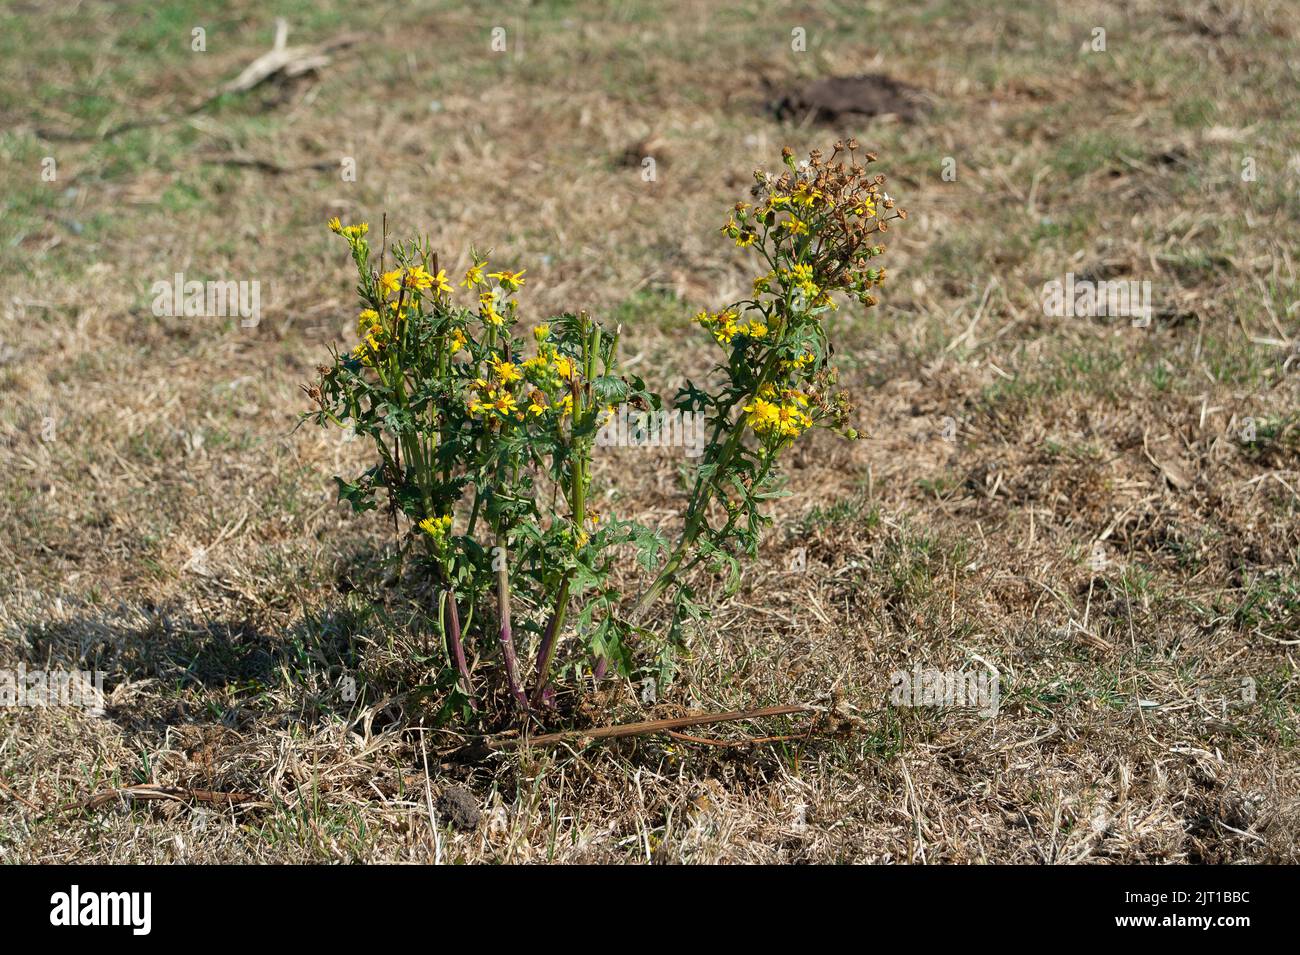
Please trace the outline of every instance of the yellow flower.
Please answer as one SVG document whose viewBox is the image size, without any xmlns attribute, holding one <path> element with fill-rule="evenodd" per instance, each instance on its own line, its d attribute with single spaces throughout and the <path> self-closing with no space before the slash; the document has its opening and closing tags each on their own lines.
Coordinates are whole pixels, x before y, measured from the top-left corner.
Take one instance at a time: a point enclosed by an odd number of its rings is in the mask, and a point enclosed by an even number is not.
<svg viewBox="0 0 1300 955">
<path fill-rule="evenodd" d="M 760 322 L 751 320 L 744 330 L 745 334 L 752 339 L 761 339 L 765 337 L 768 330 L 766 325 Z"/>
<path fill-rule="evenodd" d="M 705 310 L 696 315 L 696 321 L 710 330 L 716 341 L 722 344 L 729 344 L 737 333 L 742 330 L 736 325 L 737 313 L 733 310 L 729 309 L 712 315 Z"/>
<path fill-rule="evenodd" d="M 736 324 L 737 313 L 733 310 L 726 310 L 714 316 L 712 322 L 714 326 L 712 330 L 715 340 L 722 344 L 729 344 L 740 329 Z"/>
<path fill-rule="evenodd" d="M 791 218 L 781 224 L 791 235 L 805 235 L 809 233 L 809 228 L 806 222 L 796 217 L 792 216 Z"/>
<path fill-rule="evenodd" d="M 341 235 L 342 229 L 340 219 L 336 216 L 329 219 L 327 225 L 330 231 Z"/>
<path fill-rule="evenodd" d="M 754 279 L 753 286 L 754 295 L 757 296 L 762 293 L 770 290 L 770 281 L 775 278 L 775 272 L 769 271 L 766 275 L 760 276 Z"/>
<path fill-rule="evenodd" d="M 473 400 L 468 408 L 473 415 L 485 412 L 497 413 L 504 417 L 517 410 L 517 403 L 515 397 L 508 391 L 503 390 L 499 391 L 490 389 L 485 391 L 483 398 Z M 478 387 L 485 387 L 487 383 L 480 379 L 474 384 Z"/>
<path fill-rule="evenodd" d="M 373 328 L 379 323 L 379 315 L 374 309 L 364 309 L 359 313 L 357 323 L 358 335 L 363 336 L 370 333 Z"/>
<path fill-rule="evenodd" d="M 368 233 L 368 224 L 363 222 L 355 225 L 351 225 L 343 228 L 341 233 L 346 237 L 353 240 L 359 239 Z"/>
<path fill-rule="evenodd" d="M 556 370 L 562 379 L 567 380 L 572 380 L 574 373 L 574 363 L 568 356 L 556 356 L 554 363 Z"/>
<path fill-rule="evenodd" d="M 761 398 L 757 398 L 743 409 L 748 416 L 748 421 L 755 432 L 761 435 L 769 433 L 776 427 L 779 416 L 779 408 L 774 404 Z"/>
<path fill-rule="evenodd" d="M 450 354 L 454 355 L 466 345 L 467 339 L 464 332 L 458 328 L 453 330 L 451 338 Z"/>
<path fill-rule="evenodd" d="M 795 203 L 806 207 L 810 206 L 823 197 L 822 193 L 810 184 L 802 181 L 791 196 L 791 200 Z"/>
<path fill-rule="evenodd" d="M 503 384 L 508 384 L 519 379 L 523 376 L 516 365 L 507 361 L 502 361 L 495 358 L 491 360 L 496 378 Z"/>
<path fill-rule="evenodd" d="M 358 358 L 363 364 L 368 366 L 372 364 L 374 354 L 380 350 L 381 345 L 373 335 L 367 335 L 364 341 L 355 347 L 352 353 L 353 357 Z"/>
<path fill-rule="evenodd" d="M 485 292 L 480 294 L 479 298 L 480 304 L 480 316 L 485 322 L 498 327 L 502 325 L 504 320 L 500 313 L 496 310 L 496 300 L 495 295 L 491 292 Z"/>
<path fill-rule="evenodd" d="M 781 435 L 787 437 L 795 437 L 812 424 L 811 419 L 795 405 L 791 404 L 779 407 L 777 411 L 776 426 Z"/>
<path fill-rule="evenodd" d="M 559 403 L 560 413 L 561 419 L 572 414 L 573 398 L 572 394 L 566 394 Z"/>
<path fill-rule="evenodd" d="M 749 229 L 739 232 L 735 239 L 736 246 L 744 248 L 753 245 L 757 237 L 755 232 Z"/>
<path fill-rule="evenodd" d="M 816 296 L 821 291 L 813 279 L 814 272 L 812 266 L 805 264 L 797 264 L 784 276 L 810 296 Z"/>
<path fill-rule="evenodd" d="M 539 343 L 547 339 L 550 333 L 550 325 L 544 323 L 534 327 L 533 334 L 535 338 Z"/>
<path fill-rule="evenodd" d="M 422 265 L 413 267 L 407 269 L 405 281 L 408 287 L 419 289 L 429 289 L 433 284 L 433 277 Z"/>
<path fill-rule="evenodd" d="M 487 264 L 485 260 L 482 262 L 477 262 L 466 272 L 464 281 L 461 283 L 463 287 L 474 287 L 485 284 L 484 271 Z"/>
<path fill-rule="evenodd" d="M 392 271 L 384 273 L 380 278 L 380 283 L 382 291 L 386 294 L 399 292 L 403 272 L 400 268 Z"/>
<path fill-rule="evenodd" d="M 498 280 L 502 286 L 511 291 L 515 291 L 525 283 L 523 276 L 527 269 L 516 272 L 508 271 L 504 270 L 490 274 L 490 277 Z"/>
<path fill-rule="evenodd" d="M 529 413 L 535 416 L 541 415 L 545 412 L 546 408 L 545 404 L 540 403 L 538 399 L 535 397 L 530 400 L 528 408 Z"/>
</svg>

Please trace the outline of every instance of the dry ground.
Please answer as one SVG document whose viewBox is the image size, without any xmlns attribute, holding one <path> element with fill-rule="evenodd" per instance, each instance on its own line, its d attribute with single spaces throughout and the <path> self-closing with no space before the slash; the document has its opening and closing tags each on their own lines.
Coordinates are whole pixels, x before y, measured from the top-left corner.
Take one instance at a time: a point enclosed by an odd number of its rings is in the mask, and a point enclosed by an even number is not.
<svg viewBox="0 0 1300 955">
<path fill-rule="evenodd" d="M 9 3 L 0 32 L 0 305 L 0 664 L 106 670 L 107 709 L 0 710 L 0 859 L 8 861 L 656 861 L 1177 862 L 1295 861 L 1300 822 L 1296 650 L 1300 634 L 1300 322 L 1294 252 L 1300 208 L 1300 9 L 1287 2 L 920 2 L 595 5 L 546 1 L 487 13 L 440 3 L 283 2 L 295 44 L 362 32 L 320 75 L 229 95 L 174 121 L 115 132 L 117 123 L 175 114 L 203 98 L 270 46 L 274 18 L 254 2 L 85 3 Z M 426 233 L 459 265 L 473 242 L 528 270 L 532 315 L 580 307 L 622 324 L 629 354 L 662 390 L 706 371 L 713 352 L 686 320 L 693 309 L 734 299 L 752 273 L 716 229 L 754 167 L 848 133 L 879 152 L 893 192 L 913 216 L 893 237 L 883 307 L 835 319 L 868 439 L 853 445 L 819 436 L 797 452 L 770 539 L 734 597 L 702 573 L 716 616 L 695 634 L 680 677 L 657 702 L 610 682 L 573 719 L 587 724 L 776 703 L 841 699 L 864 721 L 855 731 L 754 748 L 719 748 L 660 737 L 509 755 L 467 755 L 421 693 L 434 668 L 402 588 L 383 588 L 376 561 L 391 537 L 381 520 L 356 520 L 336 504 L 330 476 L 356 468 L 362 449 L 295 421 L 316 362 L 352 325 L 350 265 L 322 224 L 332 215 Z M 881 71 L 923 90 L 925 108 L 909 120 L 768 115 L 764 105 L 801 79 Z M 670 528 L 681 507 L 676 453 L 623 450 L 606 454 L 597 476 L 615 509 Z M 149 286 L 182 270 L 189 278 L 262 280 L 268 289 L 262 320 L 154 317 Z M 888 673 L 918 666 L 999 671 L 1000 713 L 890 706 Z M 1154 320 L 1045 317 L 1038 290 L 1065 274 L 1152 282 Z M 258 803 L 233 809 L 175 800 L 51 811 L 111 788 L 145 782 L 255 795 Z M 798 731 L 798 719 L 698 730 L 717 739 Z M 452 826 L 454 786 L 482 813 L 472 832 Z M 509 52 L 491 51 L 492 27 L 505 26 Z M 357 182 L 341 182 L 336 163 L 355 158 Z M 207 29 L 207 52 L 190 51 L 193 27 Z M 1106 52 L 1089 50 L 1094 26 L 1107 30 Z M 643 153 L 657 159 L 655 182 L 642 180 Z"/>
</svg>

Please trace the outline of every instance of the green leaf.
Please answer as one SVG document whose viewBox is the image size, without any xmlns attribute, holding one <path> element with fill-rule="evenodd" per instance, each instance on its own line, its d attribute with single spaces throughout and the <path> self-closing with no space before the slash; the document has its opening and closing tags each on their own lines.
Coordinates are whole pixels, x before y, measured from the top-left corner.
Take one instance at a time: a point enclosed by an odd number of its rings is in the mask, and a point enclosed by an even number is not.
<svg viewBox="0 0 1300 955">
<path fill-rule="evenodd" d="M 337 475 L 334 479 L 338 486 L 338 497 L 339 501 L 346 500 L 351 504 L 353 511 L 359 513 L 375 508 L 377 505 L 373 497 L 373 488 L 368 485 L 364 486 L 360 483 L 347 482 Z"/>
</svg>

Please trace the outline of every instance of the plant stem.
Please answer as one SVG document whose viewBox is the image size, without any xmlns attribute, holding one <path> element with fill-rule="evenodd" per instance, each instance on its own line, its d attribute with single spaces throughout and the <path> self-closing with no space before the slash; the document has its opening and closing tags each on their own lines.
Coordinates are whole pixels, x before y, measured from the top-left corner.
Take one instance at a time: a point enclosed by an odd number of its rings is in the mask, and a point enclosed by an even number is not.
<svg viewBox="0 0 1300 955">
<path fill-rule="evenodd" d="M 693 492 L 682 534 L 666 565 L 635 605 L 631 615 L 632 620 L 638 620 L 654 601 L 659 597 L 672 581 L 684 558 L 688 549 L 692 545 L 702 526 L 703 518 L 715 484 L 719 476 L 725 473 L 725 465 L 730 461 L 743 434 L 743 424 L 737 424 L 720 453 L 713 475 L 709 480 L 698 482 Z"/>
<path fill-rule="evenodd" d="M 564 626 L 570 587 L 571 573 L 566 573 L 557 596 L 556 604 L 549 621 L 538 653 L 535 670 L 535 683 L 532 698 L 534 705 L 541 705 L 548 685 L 549 672 L 558 642 L 558 636 Z"/>
<path fill-rule="evenodd" d="M 449 651 L 454 661 L 459 674 L 462 692 L 468 697 L 471 708 L 477 710 L 473 688 L 464 650 L 457 602 L 454 590 L 449 585 L 444 592 L 447 603 L 447 618 L 446 637 Z"/>
<path fill-rule="evenodd" d="M 745 431 L 743 416 L 735 425 L 718 455 L 712 474 L 708 479 L 698 479 L 693 489 L 682 534 L 664 568 L 634 606 L 630 619 L 637 621 L 668 587 L 679 570 L 687 552 L 700 532 L 708 506 L 721 480 L 727 473 L 727 467 L 740 445 Z M 768 354 L 751 393 L 757 395 L 767 383 L 777 360 L 778 350 L 774 347 Z M 732 409 L 744 399 L 732 403 L 720 416 L 724 420 L 729 418 Z"/>
<path fill-rule="evenodd" d="M 498 556 L 502 559 L 497 574 L 498 615 L 500 623 L 499 638 L 502 648 L 508 685 L 511 694 L 522 709 L 527 710 L 528 700 L 520 681 L 518 663 L 513 638 L 511 625 L 508 562 L 506 558 L 506 534 L 498 532 L 497 538 Z"/>
<path fill-rule="evenodd" d="M 558 591 L 555 606 L 540 646 L 536 663 L 533 703 L 538 706 L 542 701 L 548 685 L 549 673 L 564 625 L 573 571 L 565 572 Z M 580 332 L 583 336 L 583 387 L 574 381 L 570 387 L 573 398 L 573 421 L 575 425 L 587 415 L 595 414 L 590 405 L 590 383 L 593 376 L 594 365 L 600 349 L 600 328 L 595 326 L 587 337 L 586 312 L 580 314 Z M 569 500 L 576 533 L 583 534 L 585 525 L 587 474 L 591 445 L 589 440 L 575 440 L 572 452 L 571 481 Z"/>
</svg>

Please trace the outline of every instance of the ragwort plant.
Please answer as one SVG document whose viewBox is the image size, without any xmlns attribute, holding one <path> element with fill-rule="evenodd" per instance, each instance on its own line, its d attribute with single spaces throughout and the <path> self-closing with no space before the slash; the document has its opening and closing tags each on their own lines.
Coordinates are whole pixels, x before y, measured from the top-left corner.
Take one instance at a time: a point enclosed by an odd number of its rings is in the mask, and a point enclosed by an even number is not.
<svg viewBox="0 0 1300 955">
<path fill-rule="evenodd" d="M 487 697 L 480 683 L 504 687 L 520 711 L 552 705 L 557 659 L 574 675 L 652 670 L 667 679 L 687 621 L 706 615 L 688 584 L 690 571 L 702 564 L 728 570 L 730 586 L 739 585 L 740 557 L 755 555 L 764 526 L 763 502 L 782 494 L 779 463 L 783 453 L 809 429 L 824 428 L 854 439 L 849 398 L 839 389 L 823 318 L 847 300 L 871 307 L 886 271 L 873 265 L 891 220 L 906 218 L 847 141 L 800 164 L 786 148 L 782 174 L 758 173 L 750 202 L 738 202 L 721 231 L 763 263 L 750 297 L 717 311 L 701 311 L 696 319 L 724 352 L 710 387 L 687 382 L 670 409 L 704 416 L 710 437 L 689 484 L 682 526 L 674 541 L 635 521 L 598 514 L 591 491 L 592 447 L 620 404 L 651 414 L 668 410 L 665 401 L 618 367 L 618 335 L 581 312 L 552 318 L 520 336 L 518 295 L 527 271 L 492 270 L 485 256 L 471 250 L 472 265 L 455 288 L 426 241 L 382 246 L 375 264 L 366 224 L 329 227 L 347 241 L 359 275 L 358 345 L 321 368 L 320 382 L 305 389 L 318 408 L 309 416 L 366 437 L 378 452 L 374 465 L 353 480 L 336 478 L 340 496 L 359 512 L 385 505 L 401 534 L 400 554 L 424 567 L 437 592 L 436 620 L 444 641 L 453 701 L 476 710 Z M 610 575 L 629 544 L 650 581 L 635 599 L 611 584 Z M 520 665 L 522 647 L 533 648 L 530 678 Z M 653 627 L 651 609 L 663 602 L 669 609 Z"/>
</svg>

